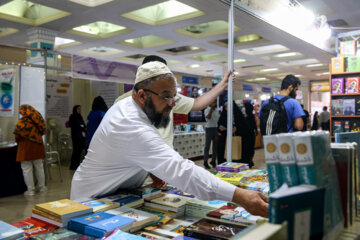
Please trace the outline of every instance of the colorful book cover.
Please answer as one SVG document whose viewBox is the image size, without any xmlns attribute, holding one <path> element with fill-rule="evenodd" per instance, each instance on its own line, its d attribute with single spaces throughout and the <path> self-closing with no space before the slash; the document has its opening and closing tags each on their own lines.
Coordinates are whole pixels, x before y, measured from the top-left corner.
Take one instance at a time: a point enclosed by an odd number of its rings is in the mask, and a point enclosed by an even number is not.
<svg viewBox="0 0 360 240">
<path fill-rule="evenodd" d="M 258 220 L 263 219 L 259 216 L 256 216 L 252 215 L 243 208 L 242 207 L 232 206 L 224 206 L 220 208 L 210 212 L 205 216 L 209 217 L 224 220 L 230 222 L 237 223 L 241 224 L 248 225 L 256 224 Z"/>
<path fill-rule="evenodd" d="M 113 195 L 101 198 L 102 199 L 106 200 L 120 203 L 120 206 L 126 205 L 127 204 L 138 200 L 141 199 L 143 199 L 136 195 L 126 194 L 115 194 L 117 195 Z"/>
<path fill-rule="evenodd" d="M 269 222 L 275 224 L 281 224 L 286 220 L 288 223 L 288 240 L 303 239 L 322 239 L 324 232 L 323 224 L 325 220 L 324 215 L 324 195 L 325 189 L 307 185 L 301 185 L 289 188 L 282 187 L 270 195 L 269 202 Z"/>
<path fill-rule="evenodd" d="M 345 124 L 343 125 L 344 129 L 343 127 L 344 132 L 350 132 L 350 122 L 351 121 L 347 120 L 343 122 Z"/>
<path fill-rule="evenodd" d="M 24 231 L 22 229 L 9 224 L 2 221 L 0 221 L 0 239 L 16 239 L 21 238 L 25 236 Z"/>
<path fill-rule="evenodd" d="M 152 233 L 144 231 L 140 231 L 142 232 L 138 232 L 137 235 L 138 236 L 145 237 L 143 238 L 154 240 L 165 240 L 174 239 L 171 237 L 167 237 Z"/>
<path fill-rule="evenodd" d="M 149 198 L 154 198 L 160 196 L 162 192 L 160 189 L 157 189 L 150 187 L 150 185 L 130 190 L 129 193 L 136 195 L 144 199 Z"/>
<path fill-rule="evenodd" d="M 348 57 L 347 60 L 347 72 L 356 72 L 360 71 L 360 57 L 356 56 L 351 56 L 353 57 Z"/>
<path fill-rule="evenodd" d="M 134 219 L 124 217 L 102 212 L 98 212 L 92 214 L 77 218 L 71 219 L 68 224 L 67 228 L 74 231 L 79 232 L 83 234 L 101 238 L 105 236 L 118 227 L 121 230 L 128 231 L 134 221 Z"/>
<path fill-rule="evenodd" d="M 344 92 L 344 78 L 333 78 L 332 81 L 332 94 L 344 94 L 345 90 Z"/>
<path fill-rule="evenodd" d="M 343 122 L 338 120 L 337 121 L 333 121 L 332 131 L 332 135 L 335 135 L 336 133 L 340 133 L 344 132 L 343 126 Z"/>
<path fill-rule="evenodd" d="M 160 197 L 150 200 L 151 203 L 155 203 L 158 204 L 175 208 L 179 208 L 185 205 L 191 198 L 184 197 L 177 195 L 163 193 Z"/>
<path fill-rule="evenodd" d="M 345 61 L 344 57 L 335 57 L 331 58 L 331 72 L 334 73 L 341 73 L 345 72 Z"/>
<path fill-rule="evenodd" d="M 293 134 L 289 133 L 291 134 L 280 134 L 276 135 L 278 143 L 279 149 L 280 164 L 283 182 L 288 184 L 289 186 L 293 186 L 298 185 L 298 178 L 296 164 L 296 160 L 293 142 L 292 137 L 293 139 Z"/>
<path fill-rule="evenodd" d="M 350 123 L 350 132 L 360 132 L 360 121 L 356 119 L 353 119 L 349 121 Z"/>
<path fill-rule="evenodd" d="M 343 114 L 346 115 L 355 115 L 355 99 L 343 99 Z"/>
<path fill-rule="evenodd" d="M 184 230 L 184 235 L 186 236 L 203 239 L 212 240 L 227 240 L 232 237 L 233 237 L 240 232 L 246 228 L 246 226 L 242 226 L 231 224 L 226 224 L 206 219 L 203 219 L 191 225 Z"/>
<path fill-rule="evenodd" d="M 346 78 L 346 93 L 359 93 L 359 89 L 360 77 L 350 77 Z"/>
<path fill-rule="evenodd" d="M 38 204 L 36 204 L 34 208 L 40 211 L 59 217 L 61 217 L 62 220 L 93 212 L 92 211 L 92 208 L 71 200 L 67 199 L 63 199 L 61 200 Z"/>
<path fill-rule="evenodd" d="M 157 234 L 163 235 L 169 237 L 175 237 L 179 235 L 184 235 L 183 232 L 187 226 L 191 225 L 193 223 L 176 219 L 172 219 L 172 220 L 168 222 L 165 224 L 161 224 L 145 227 L 144 230 Z"/>
<path fill-rule="evenodd" d="M 179 189 L 178 189 L 175 187 L 173 188 L 168 191 L 165 192 L 168 194 L 172 194 L 182 196 L 184 197 L 195 198 L 195 196 L 184 192 Z"/>
<path fill-rule="evenodd" d="M 355 103 L 355 115 L 360 115 L 360 98 L 356 98 Z"/>
<path fill-rule="evenodd" d="M 35 235 L 30 237 L 30 240 L 95 240 L 96 238 L 71 231 L 65 228 L 59 228 L 49 232 Z"/>
<path fill-rule="evenodd" d="M 104 240 L 145 240 L 148 239 L 140 236 L 139 236 L 131 234 L 121 231 L 118 229 L 117 229 L 111 233 L 111 234 L 104 238 Z"/>
<path fill-rule="evenodd" d="M 121 205 L 117 202 L 115 202 L 103 199 L 95 199 L 93 200 L 84 201 L 80 202 L 80 203 L 84 205 L 92 208 L 93 210 L 93 212 L 104 211 L 115 208 L 119 207 Z"/>
<path fill-rule="evenodd" d="M 269 193 L 269 182 L 268 177 L 267 170 L 260 170 L 252 169 L 246 176 L 241 179 L 239 183 L 239 187 L 251 190 L 258 191 L 266 195 L 270 194 Z M 245 172 L 247 171 L 242 171 Z"/>
<path fill-rule="evenodd" d="M 269 135 L 265 136 L 263 136 L 265 155 L 265 160 L 266 162 L 268 175 L 270 191 L 273 192 L 279 188 L 283 183 L 280 164 L 279 149 L 277 139 L 276 137 Z"/>
<path fill-rule="evenodd" d="M 165 216 L 170 218 L 174 218 L 177 214 L 177 213 L 169 211 L 162 209 L 158 209 L 146 206 L 142 206 L 136 209 L 156 215 L 160 217 Z"/>
<path fill-rule="evenodd" d="M 221 164 L 216 166 L 216 170 L 222 172 L 239 172 L 245 170 L 249 168 L 247 164 L 231 162 L 225 162 Z"/>
<path fill-rule="evenodd" d="M 249 173 L 239 172 L 218 172 L 215 176 L 225 181 L 234 185 L 239 186 L 240 182 L 240 180 L 248 174 Z"/>
<path fill-rule="evenodd" d="M 343 99 L 335 99 L 331 100 L 331 114 L 334 115 L 343 115 Z"/>
<path fill-rule="evenodd" d="M 25 231 L 26 238 L 27 237 L 29 237 L 33 235 L 39 234 L 51 231 L 57 228 L 57 227 L 53 225 L 46 222 L 35 219 L 31 217 L 19 222 L 12 223 L 10 224 Z"/>
</svg>

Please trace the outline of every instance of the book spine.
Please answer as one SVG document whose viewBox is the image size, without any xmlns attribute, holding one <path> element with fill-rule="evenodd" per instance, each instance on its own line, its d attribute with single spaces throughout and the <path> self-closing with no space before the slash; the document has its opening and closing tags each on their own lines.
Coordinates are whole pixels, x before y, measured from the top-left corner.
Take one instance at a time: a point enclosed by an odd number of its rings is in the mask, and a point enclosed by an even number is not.
<svg viewBox="0 0 360 240">
<path fill-rule="evenodd" d="M 279 148 L 280 165 L 283 182 L 287 183 L 289 186 L 293 186 L 298 185 L 298 177 L 296 164 L 294 147 L 293 142 L 293 134 L 281 134 L 277 135 L 278 140 Z"/>
<path fill-rule="evenodd" d="M 264 143 L 265 155 L 265 159 L 267 167 L 269 182 L 270 187 L 270 191 L 273 192 L 280 188 L 283 183 L 283 181 L 281 171 L 279 153 L 279 146 L 277 140 L 277 138 L 272 136 L 265 136 L 263 137 Z"/>
<path fill-rule="evenodd" d="M 294 138 L 295 149 L 296 157 L 296 163 L 298 171 L 299 178 L 300 184 L 316 185 L 314 160 L 314 156 L 312 146 L 311 134 L 303 136 L 298 136 Z"/>
</svg>

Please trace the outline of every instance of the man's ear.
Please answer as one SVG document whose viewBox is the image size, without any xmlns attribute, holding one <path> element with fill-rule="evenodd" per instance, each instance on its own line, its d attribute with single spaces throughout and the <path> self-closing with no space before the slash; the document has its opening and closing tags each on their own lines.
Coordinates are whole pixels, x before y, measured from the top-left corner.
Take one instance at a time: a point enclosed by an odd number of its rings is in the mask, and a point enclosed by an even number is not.
<svg viewBox="0 0 360 240">
<path fill-rule="evenodd" d="M 291 84 L 288 88 L 289 93 L 291 93 L 294 88 L 293 84 L 292 86 Z"/>
<path fill-rule="evenodd" d="M 138 101 L 143 105 L 145 105 L 146 100 L 147 96 L 146 92 L 142 89 L 139 89 L 136 94 Z"/>
</svg>

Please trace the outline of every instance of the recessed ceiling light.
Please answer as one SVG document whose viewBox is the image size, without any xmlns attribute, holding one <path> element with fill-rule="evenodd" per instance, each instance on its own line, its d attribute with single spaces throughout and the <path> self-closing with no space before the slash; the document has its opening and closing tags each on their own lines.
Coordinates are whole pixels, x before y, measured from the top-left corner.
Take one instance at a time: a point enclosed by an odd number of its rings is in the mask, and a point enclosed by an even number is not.
<svg viewBox="0 0 360 240">
<path fill-rule="evenodd" d="M 256 55 L 272 53 L 279 52 L 287 51 L 290 50 L 286 47 L 282 45 L 278 44 L 273 44 L 275 45 L 270 45 L 258 47 L 253 48 L 245 49 L 238 50 L 238 52 L 243 53 L 249 55 Z"/>
<path fill-rule="evenodd" d="M 224 54 L 204 54 L 206 55 L 202 55 L 189 57 L 189 59 L 193 59 L 199 61 L 208 61 L 218 59 L 225 58 L 228 56 Z"/>
<path fill-rule="evenodd" d="M 293 76 L 300 78 L 298 77 L 303 77 L 301 76 L 303 75 L 297 74 Z"/>
<path fill-rule="evenodd" d="M 62 18 L 71 14 L 71 13 L 60 10 L 36 3 L 24 0 L 14 0 L 0 6 L 0 18 L 29 25 L 38 26 L 45 23 L 53 21 L 57 19 Z"/>
<path fill-rule="evenodd" d="M 205 51 L 204 49 L 194 46 L 181 46 L 179 47 L 170 48 L 163 50 L 157 52 L 159 52 L 172 55 L 181 55 L 193 53 Z"/>
<path fill-rule="evenodd" d="M 118 49 L 101 46 L 96 46 L 98 47 L 93 47 L 86 49 L 78 51 L 79 53 L 83 53 L 91 55 L 102 56 L 107 56 L 117 54 L 123 52 L 122 50 Z"/>
<path fill-rule="evenodd" d="M 280 69 L 276 68 L 267 68 L 269 69 L 264 69 L 258 71 L 260 72 L 270 72 L 277 71 Z"/>
<path fill-rule="evenodd" d="M 324 73 L 319 73 L 315 75 L 317 76 L 321 76 L 328 75 L 331 73 L 329 72 L 322 72 Z"/>
<path fill-rule="evenodd" d="M 68 0 L 82 5 L 84 5 L 90 7 L 94 7 L 105 4 L 106 3 L 113 1 L 114 0 Z"/>
<path fill-rule="evenodd" d="M 304 65 L 317 63 L 320 62 L 316 59 L 303 59 L 299 60 L 295 60 L 284 62 L 279 63 L 284 66 L 289 66 Z"/>
<path fill-rule="evenodd" d="M 0 37 L 4 37 L 15 33 L 19 31 L 18 30 L 14 28 L 4 28 L 0 27 Z"/>
<path fill-rule="evenodd" d="M 291 52 L 287 53 L 277 54 L 273 57 L 280 58 L 289 57 L 298 55 L 300 53 L 294 52 Z"/>
<path fill-rule="evenodd" d="M 140 48 L 148 48 L 160 46 L 162 45 L 174 43 L 175 41 L 161 37 L 154 35 L 149 35 L 140 37 L 137 38 L 129 39 L 116 43 L 133 47 Z"/>
<path fill-rule="evenodd" d="M 86 25 L 82 25 L 74 28 L 72 30 L 66 31 L 73 34 L 81 35 L 86 37 L 97 38 L 104 39 L 102 38 L 107 38 L 122 34 L 131 32 L 132 30 L 123 26 L 113 24 L 108 22 L 102 21 L 98 21 Z"/>
<path fill-rule="evenodd" d="M 318 64 L 310 64 L 305 67 L 307 67 L 311 68 L 312 67 L 318 67 L 323 66 L 325 65 L 320 63 Z"/>
<path fill-rule="evenodd" d="M 253 80 L 261 81 L 262 80 L 266 80 L 268 78 L 261 77 L 260 78 L 256 78 Z"/>
<path fill-rule="evenodd" d="M 175 32 L 188 36 L 195 38 L 202 38 L 216 35 L 225 34 L 228 32 L 228 24 L 226 21 L 218 20 L 217 21 L 213 21 L 185 27 L 184 28 L 176 29 Z M 236 31 L 240 30 L 238 27 L 234 26 L 234 31 Z"/>
<path fill-rule="evenodd" d="M 198 64 L 193 64 L 188 67 L 192 68 L 199 68 L 201 66 Z"/>
<path fill-rule="evenodd" d="M 204 13 L 192 7 L 180 2 L 175 0 L 170 0 L 172 1 L 167 1 L 140 9 L 133 11 L 128 13 L 122 14 L 122 16 L 136 21 L 155 26 L 158 25 L 166 24 L 187 19 L 204 15 Z"/>
</svg>

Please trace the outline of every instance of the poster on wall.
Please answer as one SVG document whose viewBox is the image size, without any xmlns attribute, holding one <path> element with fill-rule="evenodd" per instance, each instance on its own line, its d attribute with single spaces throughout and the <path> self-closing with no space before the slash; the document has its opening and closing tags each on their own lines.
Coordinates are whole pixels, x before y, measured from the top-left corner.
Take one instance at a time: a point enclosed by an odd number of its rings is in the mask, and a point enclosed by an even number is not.
<svg viewBox="0 0 360 240">
<path fill-rule="evenodd" d="M 69 77 L 61 77 L 58 76 L 54 77 L 49 77 L 46 81 L 46 106 L 47 118 L 49 119 L 51 118 L 59 120 L 63 129 L 65 126 L 65 124 L 72 112 L 72 107 L 73 103 L 72 98 L 72 79 Z"/>
<path fill-rule="evenodd" d="M 8 69 L 0 70 L 0 82 L 1 86 L 0 91 L 0 116 L 5 117 L 12 117 L 14 113 L 14 96 L 15 88 L 14 71 L 13 67 Z"/>
<path fill-rule="evenodd" d="M 92 92 L 94 95 L 95 96 L 101 96 L 105 101 L 109 109 L 114 103 L 114 102 L 119 96 L 118 86 L 117 83 L 113 82 L 107 82 L 95 81 L 91 81 L 91 86 Z"/>
</svg>

